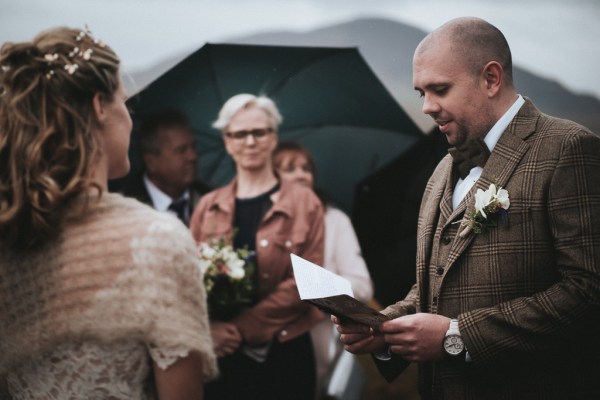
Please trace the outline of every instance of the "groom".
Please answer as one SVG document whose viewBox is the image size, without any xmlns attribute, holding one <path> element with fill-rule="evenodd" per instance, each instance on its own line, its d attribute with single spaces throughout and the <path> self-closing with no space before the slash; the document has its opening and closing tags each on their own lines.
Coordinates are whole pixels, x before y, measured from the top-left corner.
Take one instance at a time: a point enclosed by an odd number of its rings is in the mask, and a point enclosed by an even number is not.
<svg viewBox="0 0 600 400">
<path fill-rule="evenodd" d="M 406 298 L 382 311 L 393 319 L 374 330 L 362 325 L 337 325 L 346 350 L 355 353 L 372 353 L 381 372 L 391 381 L 408 361 L 419 362 L 421 390 L 424 399 L 577 399 L 600 398 L 600 327 L 600 139 L 582 126 L 542 114 L 530 100 L 519 95 L 513 86 L 511 53 L 502 32 L 485 21 L 473 17 L 452 20 L 428 35 L 416 49 L 413 62 L 413 84 L 423 99 L 423 112 L 431 116 L 454 149 L 440 162 L 426 186 L 419 217 L 417 253 L 417 281 Z M 477 189 L 488 190 L 493 182 L 492 193 L 500 192 L 503 202 L 494 210 L 487 209 L 482 227 L 473 224 Z"/>
</svg>

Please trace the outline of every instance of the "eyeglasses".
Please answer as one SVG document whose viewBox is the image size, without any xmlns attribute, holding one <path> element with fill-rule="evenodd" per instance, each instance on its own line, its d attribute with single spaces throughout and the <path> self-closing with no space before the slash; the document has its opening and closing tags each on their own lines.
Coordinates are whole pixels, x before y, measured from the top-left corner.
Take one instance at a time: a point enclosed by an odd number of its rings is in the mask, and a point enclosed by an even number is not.
<svg viewBox="0 0 600 400">
<path fill-rule="evenodd" d="M 266 136 L 275 130 L 272 128 L 261 128 L 259 129 L 248 130 L 244 130 L 233 132 L 224 132 L 226 137 L 240 142 L 245 141 L 248 135 L 252 135 L 255 140 L 263 140 Z"/>
</svg>

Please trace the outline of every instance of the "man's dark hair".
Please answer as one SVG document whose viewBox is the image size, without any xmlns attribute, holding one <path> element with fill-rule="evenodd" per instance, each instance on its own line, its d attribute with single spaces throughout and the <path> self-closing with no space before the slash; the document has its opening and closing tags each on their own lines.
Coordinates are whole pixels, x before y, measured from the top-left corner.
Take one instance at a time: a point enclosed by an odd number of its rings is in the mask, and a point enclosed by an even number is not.
<svg viewBox="0 0 600 400">
<path fill-rule="evenodd" d="M 161 144 L 159 138 L 159 133 L 164 130 L 175 127 L 182 127 L 190 130 L 189 120 L 185 114 L 175 109 L 166 109 L 152 114 L 143 121 L 140 128 L 140 132 L 138 144 L 140 154 L 159 154 L 161 149 Z"/>
</svg>

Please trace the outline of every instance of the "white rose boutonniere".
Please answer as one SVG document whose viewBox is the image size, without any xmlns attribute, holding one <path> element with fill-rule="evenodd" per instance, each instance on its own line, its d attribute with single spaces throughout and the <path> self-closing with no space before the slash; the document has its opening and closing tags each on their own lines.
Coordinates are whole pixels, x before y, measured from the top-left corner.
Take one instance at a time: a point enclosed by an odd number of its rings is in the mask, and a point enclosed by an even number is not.
<svg viewBox="0 0 600 400">
<path fill-rule="evenodd" d="M 460 234 L 460 237 L 464 237 L 472 231 L 476 234 L 485 233 L 489 228 L 497 226 L 497 220 L 502 215 L 506 215 L 510 204 L 508 191 L 492 183 L 486 191 L 478 189 L 475 195 L 475 211 L 465 218 L 466 226 Z"/>
</svg>

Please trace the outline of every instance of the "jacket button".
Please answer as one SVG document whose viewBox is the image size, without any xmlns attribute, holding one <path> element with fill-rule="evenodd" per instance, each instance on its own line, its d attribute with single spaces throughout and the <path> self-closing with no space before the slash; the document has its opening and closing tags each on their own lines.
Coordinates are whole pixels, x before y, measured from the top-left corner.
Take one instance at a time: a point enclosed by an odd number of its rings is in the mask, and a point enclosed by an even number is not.
<svg viewBox="0 0 600 400">
<path fill-rule="evenodd" d="M 286 330 L 282 330 L 280 333 L 280 335 L 285 337 L 286 335 L 287 337 L 288 332 Z"/>
<path fill-rule="evenodd" d="M 447 236 L 444 236 L 442 240 L 443 240 L 443 244 L 446 245 L 450 244 L 451 242 L 451 238 Z"/>
<path fill-rule="evenodd" d="M 442 267 L 437 267 L 436 272 L 437 275 L 442 275 L 444 272 L 444 268 Z"/>
<path fill-rule="evenodd" d="M 288 239 L 285 243 L 285 247 L 290 248 L 292 246 L 292 242 L 289 240 Z"/>
<path fill-rule="evenodd" d="M 259 245 L 264 248 L 265 247 L 267 247 L 269 243 L 267 239 L 262 239 L 261 241 L 260 239 Z"/>
<path fill-rule="evenodd" d="M 267 279 L 269 278 L 269 274 L 267 273 L 263 273 L 262 277 L 264 278 L 262 279 Z"/>
</svg>

